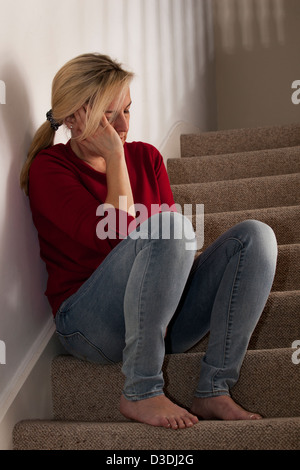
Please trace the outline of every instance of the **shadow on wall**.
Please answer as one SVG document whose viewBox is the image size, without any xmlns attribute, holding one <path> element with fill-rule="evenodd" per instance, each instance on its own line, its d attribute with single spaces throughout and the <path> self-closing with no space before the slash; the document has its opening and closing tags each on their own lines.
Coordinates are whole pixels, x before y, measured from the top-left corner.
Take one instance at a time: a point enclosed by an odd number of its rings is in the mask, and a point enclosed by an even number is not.
<svg viewBox="0 0 300 470">
<path fill-rule="evenodd" d="M 290 124 L 299 121 L 299 111 L 292 101 L 292 84 L 299 79 L 299 26 L 300 4 L 299 0 L 214 0 L 215 15 L 216 63 L 218 114 L 218 128 L 223 129 Z"/>
<path fill-rule="evenodd" d="M 214 0 L 216 19 L 220 31 L 221 43 L 224 50 L 229 54 L 234 53 L 236 49 L 242 47 L 243 49 L 251 51 L 258 42 L 264 49 L 272 46 L 274 42 L 280 45 L 284 45 L 285 41 L 285 9 L 284 0 Z"/>
<path fill-rule="evenodd" d="M 137 73 L 137 97 L 143 104 L 143 110 L 137 118 L 133 117 L 132 123 L 136 123 L 137 134 L 157 145 L 166 134 L 161 129 L 170 129 L 176 121 L 181 120 L 205 129 L 211 129 L 216 127 L 215 110 L 213 25 L 211 7 L 211 0 L 152 0 L 140 0 L 134 3 L 124 1 L 123 8 L 124 25 L 131 25 L 130 17 L 134 15 L 135 21 L 135 28 L 123 27 L 123 43 L 128 49 L 125 55 L 127 61 Z M 108 25 L 114 25 L 114 12 L 107 5 Z M 155 118 L 150 118 L 155 113 Z"/>
<path fill-rule="evenodd" d="M 14 338 L 18 338 L 18 331 L 22 335 L 23 327 L 33 315 L 40 315 L 49 309 L 44 296 L 46 274 L 44 266 L 40 259 L 37 235 L 32 222 L 28 199 L 21 190 L 19 184 L 19 176 L 34 132 L 31 115 L 29 98 L 21 72 L 13 62 L 8 62 L 3 66 L 1 77 L 6 84 L 6 100 L 3 123 L 4 127 L 3 131 L 1 159 L 0 164 L 2 168 L 6 168 L 6 194 L 2 186 L 3 215 L 2 231 L 0 237 L 0 251 L 1 307 L 2 313 L 7 319 L 4 324 L 11 325 L 11 319 L 15 320 L 13 324 Z M 44 319 L 37 318 L 36 322 L 41 323 Z"/>
</svg>

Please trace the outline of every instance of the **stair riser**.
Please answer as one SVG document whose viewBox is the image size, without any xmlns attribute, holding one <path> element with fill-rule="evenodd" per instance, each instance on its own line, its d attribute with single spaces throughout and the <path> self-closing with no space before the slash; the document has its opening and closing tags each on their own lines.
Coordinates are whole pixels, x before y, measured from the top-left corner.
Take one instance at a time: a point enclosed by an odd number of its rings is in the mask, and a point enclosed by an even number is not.
<svg viewBox="0 0 300 470">
<path fill-rule="evenodd" d="M 186 135 L 181 135 L 181 157 L 189 157 L 197 155 L 214 155 L 258 150 L 265 149 L 279 148 L 296 146 L 300 145 L 300 126 L 297 124 L 293 125 L 268 127 L 263 127 L 244 129 L 237 129 Z"/>
<path fill-rule="evenodd" d="M 300 205 L 280 208 L 264 209 L 220 213 L 204 214 L 204 243 L 203 248 L 207 247 L 223 233 L 238 223 L 248 219 L 257 220 L 268 224 L 274 231 L 279 245 L 300 243 Z M 200 229 L 203 234 L 203 219 L 200 215 L 199 217 L 193 216 L 191 220 L 193 224 L 194 230 Z"/>
<path fill-rule="evenodd" d="M 273 175 L 290 174 L 300 172 L 300 146 L 294 148 L 270 150 L 257 152 L 250 152 L 217 156 L 212 156 L 172 159 L 168 160 L 167 165 L 169 177 L 171 184 L 201 183 L 237 179 L 268 176 Z"/>
<path fill-rule="evenodd" d="M 201 421 L 191 429 L 172 431 L 157 427 L 151 427 L 137 423 L 82 423 L 39 421 L 28 421 L 18 423 L 14 430 L 14 450 L 111 450 L 110 454 L 101 456 L 103 460 L 99 463 L 105 465 L 108 457 L 113 458 L 113 452 L 120 450 L 127 450 L 132 452 L 124 454 L 130 459 L 127 466 L 134 468 L 133 456 L 140 458 L 139 463 L 145 460 L 150 464 L 162 464 L 167 455 L 158 454 L 157 451 L 178 451 L 169 453 L 169 465 L 178 466 L 183 464 L 197 466 L 196 458 L 203 458 L 194 450 L 299 450 L 300 418 L 287 418 L 283 419 L 267 419 L 261 420 L 224 422 L 220 421 Z M 151 453 L 139 455 L 138 450 L 154 450 L 151 462 Z M 186 457 L 177 450 L 190 451 Z M 146 468 L 143 464 L 137 468 Z M 173 463 L 172 458 L 178 458 Z M 202 461 L 198 460 L 200 466 Z M 116 456 L 121 457 L 117 452 Z"/>
<path fill-rule="evenodd" d="M 104 422 L 127 421 L 118 411 L 120 397 L 123 385 L 123 378 L 119 365 L 99 366 L 69 358 L 61 358 L 53 362 L 53 393 L 55 420 L 100 421 Z M 288 417 L 300 415 L 299 404 L 300 366 L 292 363 L 292 349 L 282 349 L 280 350 L 248 351 L 243 364 L 239 381 L 232 391 L 232 397 L 247 409 L 259 412 L 265 417 Z M 197 385 L 201 363 L 202 353 L 167 356 L 163 367 L 166 386 L 166 394 L 182 406 L 190 407 L 196 385 Z M 291 376 L 294 380 L 291 388 Z M 289 397 L 287 401 L 282 398 Z"/>
<path fill-rule="evenodd" d="M 300 245 L 286 245 L 278 247 L 278 256 L 276 272 L 274 282 L 272 288 L 273 291 L 283 291 L 300 290 L 300 271 L 299 267 L 300 263 Z"/>
<path fill-rule="evenodd" d="M 180 185 L 173 185 L 172 187 L 175 203 L 179 204 L 184 212 L 185 204 L 204 204 L 204 209 L 205 213 L 214 213 L 273 207 L 294 206 L 300 204 L 300 174 L 295 174 L 270 177 L 228 181 L 229 182 L 218 182 L 198 184 Z"/>
<path fill-rule="evenodd" d="M 271 293 L 264 310 L 250 340 L 248 348 L 250 350 L 266 349 L 287 348 L 291 347 L 293 342 L 300 337 L 300 291 L 289 291 L 287 292 L 273 292 Z M 196 345 L 189 352 L 204 352 L 207 348 L 209 335 L 208 335 Z"/>
</svg>

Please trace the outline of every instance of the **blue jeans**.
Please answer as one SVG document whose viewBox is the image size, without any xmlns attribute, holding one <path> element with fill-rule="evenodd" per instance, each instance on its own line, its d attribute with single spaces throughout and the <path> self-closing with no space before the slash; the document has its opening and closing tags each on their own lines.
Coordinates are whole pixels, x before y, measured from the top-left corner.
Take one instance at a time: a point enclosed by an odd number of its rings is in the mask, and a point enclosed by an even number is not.
<svg viewBox="0 0 300 470">
<path fill-rule="evenodd" d="M 270 227 L 258 221 L 249 220 L 236 225 L 220 237 L 196 259 L 192 225 L 186 218 L 176 213 L 164 212 L 153 216 L 128 237 L 120 242 L 76 293 L 63 302 L 55 318 L 58 336 L 69 353 L 81 359 L 104 364 L 123 361 L 122 370 L 125 376 L 123 394 L 129 400 L 138 400 L 162 394 L 164 385 L 162 365 L 166 353 L 183 353 L 193 346 L 210 330 L 209 344 L 201 365 L 200 378 L 194 395 L 200 397 L 228 395 L 231 387 L 236 383 L 249 340 L 262 312 L 270 292 L 274 277 L 277 257 L 277 245 L 275 235 Z M 161 228 L 166 223 L 170 225 L 169 237 L 165 238 Z"/>
</svg>

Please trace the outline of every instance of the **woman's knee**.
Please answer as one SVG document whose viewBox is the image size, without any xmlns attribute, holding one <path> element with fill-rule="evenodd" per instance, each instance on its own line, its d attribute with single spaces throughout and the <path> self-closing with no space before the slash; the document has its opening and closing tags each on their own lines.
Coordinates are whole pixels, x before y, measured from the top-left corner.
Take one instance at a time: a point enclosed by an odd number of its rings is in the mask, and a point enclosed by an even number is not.
<svg viewBox="0 0 300 470">
<path fill-rule="evenodd" d="M 247 220 L 246 220 L 240 224 L 249 235 L 255 238 L 261 239 L 263 243 L 268 243 L 274 245 L 277 247 L 277 243 L 276 236 L 272 228 L 267 224 L 258 220 L 251 219 Z"/>
<path fill-rule="evenodd" d="M 196 251 L 196 236 L 191 222 L 188 218 L 181 214 L 176 212 L 160 212 L 161 231 L 161 235 L 162 239 L 167 239 L 175 241 L 176 244 L 181 245 L 186 250 Z"/>
<path fill-rule="evenodd" d="M 240 234 L 242 238 L 248 242 L 248 246 L 256 253 L 264 259 L 276 263 L 278 250 L 276 236 L 272 228 L 267 224 L 263 222 L 256 220 L 249 219 L 251 220 L 246 220 L 237 226 Z"/>
</svg>

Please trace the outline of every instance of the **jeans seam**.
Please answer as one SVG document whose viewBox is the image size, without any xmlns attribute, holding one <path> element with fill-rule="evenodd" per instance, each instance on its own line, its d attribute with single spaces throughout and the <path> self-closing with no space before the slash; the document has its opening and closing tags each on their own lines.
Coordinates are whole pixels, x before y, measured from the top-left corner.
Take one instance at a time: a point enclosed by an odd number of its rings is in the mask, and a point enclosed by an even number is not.
<svg viewBox="0 0 300 470">
<path fill-rule="evenodd" d="M 151 240 L 146 246 L 141 249 L 149 248 L 149 254 L 148 252 L 147 262 L 145 265 L 143 275 L 141 279 L 140 290 L 138 298 L 138 328 L 139 334 L 135 348 L 135 357 L 131 373 L 134 378 L 137 364 L 138 356 L 139 358 L 138 352 L 141 340 L 141 316 L 142 318 L 141 310 L 141 306 L 142 302 L 141 300 L 143 287 L 143 283 L 145 278 L 146 272 L 148 268 L 150 260 L 150 256 L 152 248 L 152 243 L 150 243 L 154 240 Z M 136 392 L 134 389 L 134 393 L 131 393 L 130 396 L 136 396 Z"/>
<path fill-rule="evenodd" d="M 202 265 L 203 263 L 207 261 L 214 252 L 221 246 L 225 243 L 230 240 L 236 241 L 242 246 L 241 250 L 244 246 L 243 242 L 237 238 L 233 237 L 229 237 L 222 241 L 220 244 L 216 245 L 214 249 L 201 260 L 201 262 L 193 269 L 192 267 L 191 274 L 192 274 L 198 270 Z M 202 256 L 206 253 L 204 252 L 203 252 Z M 201 256 L 200 254 L 199 256 Z"/>
<path fill-rule="evenodd" d="M 70 344 L 66 341 L 67 337 L 71 337 L 75 335 L 78 335 L 93 349 L 101 356 L 111 364 L 115 364 L 115 362 L 110 359 L 109 358 L 106 354 L 104 354 L 102 350 L 93 344 L 84 334 L 77 330 L 72 333 L 66 334 L 59 332 L 61 331 L 56 330 L 57 335 L 64 340 L 67 344 L 68 349 L 69 349 L 74 352 L 75 357 L 77 353 Z"/>
<path fill-rule="evenodd" d="M 123 390 L 123 394 L 127 400 L 132 401 L 138 401 L 159 396 L 164 394 L 163 390 L 159 390 L 155 391 L 152 391 L 146 392 L 139 394 L 128 394 L 124 391 Z"/>
<path fill-rule="evenodd" d="M 234 276 L 231 290 L 230 299 L 227 312 L 226 332 L 225 336 L 223 354 L 223 358 L 222 367 L 218 369 L 212 377 L 212 388 L 213 392 L 217 392 L 218 390 L 214 391 L 214 385 L 213 383 L 217 377 L 221 369 L 222 369 L 226 368 L 226 364 L 228 359 L 228 342 L 230 339 L 229 328 L 229 324 L 232 323 L 232 312 L 231 314 L 232 306 L 233 294 L 236 286 L 237 278 L 240 267 L 241 259 L 241 253 L 244 247 L 243 248 L 243 244 L 242 247 L 238 254 L 238 259 Z M 235 255 L 237 254 L 236 252 Z"/>
</svg>

